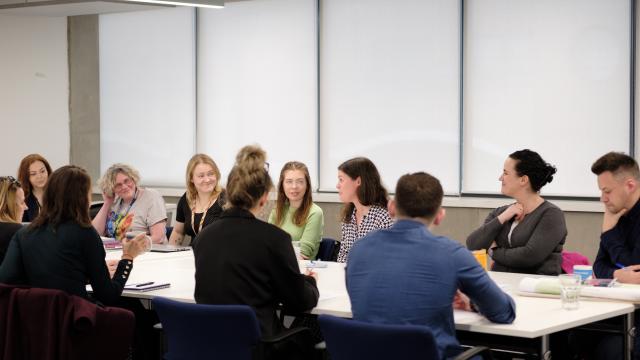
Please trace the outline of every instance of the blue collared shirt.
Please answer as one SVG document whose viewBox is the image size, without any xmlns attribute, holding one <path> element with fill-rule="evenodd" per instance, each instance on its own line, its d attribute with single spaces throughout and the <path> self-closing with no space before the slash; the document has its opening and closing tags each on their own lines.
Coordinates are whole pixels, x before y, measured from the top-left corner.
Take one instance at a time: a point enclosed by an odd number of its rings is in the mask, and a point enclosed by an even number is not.
<svg viewBox="0 0 640 360">
<path fill-rule="evenodd" d="M 346 273 L 347 289 L 351 299 L 353 319 L 378 323 L 427 325 L 434 335 L 442 358 L 447 358 L 460 352 L 459 344 L 455 336 L 452 301 L 458 288 L 467 294 L 482 314 L 492 321 L 502 323 L 511 323 L 515 317 L 515 305 L 512 299 L 495 284 L 469 251 L 460 244 L 445 237 L 433 235 L 424 224 L 411 220 L 400 220 L 390 228 L 373 232 L 354 244 L 349 255 Z"/>
</svg>

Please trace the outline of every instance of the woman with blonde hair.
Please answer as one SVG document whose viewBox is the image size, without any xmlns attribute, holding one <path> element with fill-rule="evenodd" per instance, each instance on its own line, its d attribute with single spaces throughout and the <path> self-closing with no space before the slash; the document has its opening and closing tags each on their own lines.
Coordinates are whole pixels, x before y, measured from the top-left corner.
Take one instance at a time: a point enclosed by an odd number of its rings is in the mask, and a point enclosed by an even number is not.
<svg viewBox="0 0 640 360">
<path fill-rule="evenodd" d="M 317 303 L 319 294 L 313 273 L 301 274 L 291 243 L 291 237 L 286 232 L 271 224 L 261 221 L 256 217 L 268 202 L 268 195 L 273 185 L 269 175 L 265 152 L 257 146 L 244 146 L 237 155 L 235 165 L 229 174 L 226 188 L 228 207 L 222 214 L 220 219 L 203 229 L 198 236 L 198 244 L 194 247 L 195 263 L 195 289 L 194 296 L 197 303 L 214 304 L 247 304 L 255 310 L 263 336 L 270 336 L 278 334 L 285 330 L 276 313 L 281 304 L 291 312 L 303 312 L 312 309 Z M 278 359 L 287 358 L 279 355 Z"/>
<path fill-rule="evenodd" d="M 307 166 L 300 162 L 292 161 L 285 164 L 281 170 L 278 185 L 278 194 L 275 208 L 270 212 L 269 223 L 276 225 L 290 234 L 293 242 L 299 244 L 301 259 L 315 259 L 317 254 L 322 237 L 324 221 L 323 210 L 313 202 L 310 178 Z"/>
<path fill-rule="evenodd" d="M 143 232 L 149 234 L 153 243 L 166 243 L 166 208 L 163 198 L 155 189 L 139 187 L 140 176 L 137 170 L 127 164 L 117 163 L 107 169 L 99 182 L 103 195 L 104 203 L 92 222 L 95 228 L 101 236 L 111 237 L 121 240 L 125 238 L 127 231 L 136 233 Z"/>
<path fill-rule="evenodd" d="M 21 222 L 24 213 L 27 209 L 24 192 L 19 181 L 9 175 L 8 177 L 0 177 L 0 264 L 2 263 L 11 239 L 16 232 L 22 227 Z"/>
<path fill-rule="evenodd" d="M 184 195 L 180 199 L 177 205 L 176 222 L 173 228 L 169 241 L 170 244 L 181 244 L 185 235 L 189 235 L 192 239 L 191 245 L 194 245 L 194 240 L 197 234 L 205 227 L 220 217 L 225 203 L 225 193 L 220 184 L 221 175 L 218 167 L 212 158 L 205 154 L 197 154 L 192 157 L 188 163 L 186 171 L 186 181 L 187 189 Z"/>
<path fill-rule="evenodd" d="M 28 210 L 24 212 L 22 222 L 31 222 L 38 216 L 41 206 L 45 187 L 47 183 L 48 179 L 52 172 L 52 168 L 46 159 L 41 154 L 30 154 L 23 158 L 20 163 L 17 176 L 24 192 Z"/>
</svg>

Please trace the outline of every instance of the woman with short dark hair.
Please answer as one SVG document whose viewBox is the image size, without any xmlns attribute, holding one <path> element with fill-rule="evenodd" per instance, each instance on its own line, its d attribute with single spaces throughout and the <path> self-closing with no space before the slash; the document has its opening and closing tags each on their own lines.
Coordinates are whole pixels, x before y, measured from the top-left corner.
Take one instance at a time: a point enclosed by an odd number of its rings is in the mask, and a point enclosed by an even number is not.
<svg viewBox="0 0 640 360">
<path fill-rule="evenodd" d="M 466 241 L 467 247 L 471 250 L 487 249 L 494 262 L 492 269 L 496 271 L 552 275 L 557 275 L 561 272 L 562 250 L 567 233 L 564 215 L 561 209 L 541 197 L 539 192 L 542 187 L 553 180 L 556 168 L 543 160 L 539 154 L 528 149 L 513 152 L 505 161 L 503 171 L 500 177 L 502 194 L 515 199 L 515 203 L 497 208 L 490 213 L 482 226 L 470 234 Z"/>
<path fill-rule="evenodd" d="M 6 257 L 0 268 L 0 282 L 63 290 L 71 294 L 90 299 L 86 289 L 87 282 L 91 284 L 95 298 L 105 304 L 114 304 L 119 298 L 133 266 L 133 259 L 143 251 L 145 242 L 144 233 L 129 241 L 123 240 L 123 253 L 112 280 L 105 262 L 105 251 L 99 235 L 92 226 L 89 214 L 91 179 L 84 169 L 70 165 L 61 167 L 50 175 L 44 194 L 40 215 L 29 225 L 18 231 L 11 241 Z"/>
</svg>

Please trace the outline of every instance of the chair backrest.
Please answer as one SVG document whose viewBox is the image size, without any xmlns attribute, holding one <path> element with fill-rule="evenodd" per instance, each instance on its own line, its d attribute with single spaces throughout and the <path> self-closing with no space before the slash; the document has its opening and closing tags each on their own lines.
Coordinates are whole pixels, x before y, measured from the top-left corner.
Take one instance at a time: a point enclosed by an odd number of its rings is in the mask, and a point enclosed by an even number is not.
<svg viewBox="0 0 640 360">
<path fill-rule="evenodd" d="M 133 330 L 135 326 L 135 319 L 132 312 L 120 308 L 100 307 L 82 298 L 72 295 L 60 290 L 11 286 L 0 284 L 0 338 L 0 358 L 37 359 L 123 359 L 128 356 L 133 342 Z"/>
<path fill-rule="evenodd" d="M 166 226 L 166 235 L 167 239 L 169 239 L 173 230 L 173 226 Z"/>
<path fill-rule="evenodd" d="M 317 259 L 323 261 L 335 261 L 336 259 L 334 258 L 335 248 L 337 241 L 331 238 L 325 238 L 322 238 L 317 255 Z"/>
<path fill-rule="evenodd" d="M 207 358 L 224 359 L 251 359 L 254 348 L 260 343 L 260 334 L 259 325 L 255 313 L 248 305 L 215 305 L 195 304 L 179 302 L 156 296 L 152 301 L 160 320 L 168 341 L 168 351 L 164 358 L 168 360 L 187 359 L 203 359 Z"/>
<path fill-rule="evenodd" d="M 383 359 L 401 359 L 405 360 L 418 359 L 440 359 L 439 353 L 433 335 L 426 326 L 408 325 L 398 325 L 376 324 L 341 318 L 328 315 L 320 315 L 318 319 L 326 343 L 327 349 L 332 360 L 362 359 L 372 360 Z"/>
</svg>

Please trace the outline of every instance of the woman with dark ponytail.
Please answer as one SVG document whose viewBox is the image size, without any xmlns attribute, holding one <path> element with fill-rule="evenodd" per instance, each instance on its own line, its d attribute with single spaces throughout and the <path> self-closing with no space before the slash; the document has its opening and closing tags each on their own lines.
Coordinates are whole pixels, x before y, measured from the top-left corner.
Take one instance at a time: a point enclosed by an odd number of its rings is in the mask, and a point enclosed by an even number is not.
<svg viewBox="0 0 640 360">
<path fill-rule="evenodd" d="M 505 162 L 501 178 L 501 193 L 512 198 L 517 202 L 496 209 L 489 214 L 482 226 L 470 234 L 466 241 L 467 247 L 471 250 L 487 249 L 494 262 L 492 270 L 497 271 L 552 275 L 558 275 L 561 271 L 562 249 L 567 233 L 564 214 L 558 207 L 543 199 L 538 192 L 542 187 L 553 180 L 556 168 L 543 160 L 539 154 L 527 148 L 510 154 Z"/>
<path fill-rule="evenodd" d="M 319 296 L 314 273 L 301 274 L 289 234 L 277 227 L 256 218 L 268 201 L 268 193 L 273 187 L 272 181 L 269 175 L 265 152 L 257 146 L 244 146 L 237 155 L 235 164 L 228 177 L 226 210 L 222 213 L 220 218 L 202 230 L 197 237 L 198 244 L 194 249 L 196 271 L 195 276 L 195 299 L 197 303 L 214 304 L 245 304 L 251 306 L 256 313 L 263 336 L 273 336 L 285 330 L 278 318 L 276 311 L 280 304 L 290 312 L 297 313 L 307 311 L 316 306 Z M 278 354 L 277 358 L 288 358 L 288 355 Z"/>
</svg>

